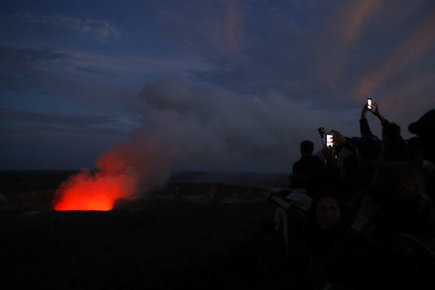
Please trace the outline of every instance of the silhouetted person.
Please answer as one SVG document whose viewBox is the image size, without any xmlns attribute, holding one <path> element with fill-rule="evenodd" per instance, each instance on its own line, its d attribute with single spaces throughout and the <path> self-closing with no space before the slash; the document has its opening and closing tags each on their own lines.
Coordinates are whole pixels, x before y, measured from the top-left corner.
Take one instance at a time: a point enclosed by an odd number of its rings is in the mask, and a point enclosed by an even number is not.
<svg viewBox="0 0 435 290">
<path fill-rule="evenodd" d="M 426 177 L 429 177 L 435 171 L 434 164 L 428 160 L 424 158 L 422 149 L 421 140 L 417 137 L 413 137 L 409 139 L 408 138 L 407 142 L 410 155 L 409 163 L 414 167 L 420 170 L 422 174 Z"/>
<path fill-rule="evenodd" d="M 307 190 L 307 193 L 311 196 L 318 190 L 320 179 L 324 165 L 322 161 L 319 157 L 313 155 L 314 147 L 313 141 L 305 140 L 300 143 L 300 148 L 301 158 L 293 164 L 293 174 L 296 174 L 300 177 L 297 179 L 306 179 L 298 182 L 304 182 Z M 290 187 L 294 187 L 291 183 L 291 175 L 290 178 Z"/>
<path fill-rule="evenodd" d="M 431 165 L 435 165 L 435 136 L 434 132 L 435 124 L 435 110 L 433 109 L 426 113 L 415 122 L 411 123 L 408 127 L 408 131 L 418 136 L 419 141 L 421 148 L 421 155 L 423 159 L 427 160 L 433 164 Z M 434 170 L 431 172 L 427 172 L 426 178 L 427 186 L 427 190 L 432 199 L 435 200 L 435 172 Z"/>
<path fill-rule="evenodd" d="M 367 114 L 370 110 L 368 108 L 366 103 L 361 111 L 360 126 L 361 142 L 364 141 L 364 146 L 360 147 L 360 144 L 358 144 L 358 150 L 365 160 L 376 161 L 383 160 L 384 147 L 382 142 L 377 136 L 373 134 L 368 123 Z M 372 111 L 377 109 L 376 103 L 374 102 Z"/>
<path fill-rule="evenodd" d="M 346 161 L 349 157 L 352 158 L 352 157 L 355 153 L 355 147 L 352 142 L 350 142 L 351 138 L 348 138 L 343 135 L 340 131 L 336 130 L 331 130 L 329 134 L 333 134 L 333 141 L 334 145 L 333 147 L 336 159 L 337 165 L 343 170 L 346 165 Z"/>
<path fill-rule="evenodd" d="M 384 153 L 384 161 L 395 161 L 393 160 L 402 161 L 408 161 L 409 156 L 407 146 L 404 140 L 401 135 L 401 131 L 400 126 L 393 122 L 391 122 L 384 118 L 379 109 L 377 103 L 373 102 L 371 112 L 380 120 L 382 127 L 382 138 L 384 145 L 385 150 Z"/>
<path fill-rule="evenodd" d="M 307 193 L 307 180 L 306 176 L 295 173 L 291 177 L 291 190 L 287 191 L 285 197 L 292 202 L 297 205 L 302 211 L 307 212 L 311 205 L 312 199 Z M 289 217 L 291 224 L 293 217 L 294 213 L 288 212 L 282 208 L 278 207 L 275 212 L 274 218 L 275 226 L 275 230 L 281 233 L 283 238 L 287 253 L 289 250 L 289 239 L 296 239 L 292 236 L 295 232 L 289 231 Z"/>
<path fill-rule="evenodd" d="M 420 140 L 422 149 L 423 157 L 435 164 L 435 136 L 434 132 L 435 124 L 435 108 L 426 113 L 415 122 L 411 123 L 408 127 L 409 132 L 413 133 L 413 134 L 417 135 Z"/>
<path fill-rule="evenodd" d="M 308 260 L 308 266 L 307 273 L 311 285 L 317 287 L 325 283 L 324 268 L 331 252 L 335 246 L 337 242 L 341 240 L 348 229 L 349 224 L 346 207 L 341 201 L 338 195 L 329 193 L 322 193 L 314 199 L 312 203 L 307 216 L 305 237 L 306 241 L 306 256 Z"/>
<path fill-rule="evenodd" d="M 375 175 L 372 189 L 364 197 L 357 215 L 351 226 L 350 230 L 338 244 L 333 253 L 326 269 L 331 284 L 339 287 L 334 289 L 435 289 L 432 274 L 435 264 L 435 255 L 421 240 L 431 227 L 431 208 L 430 200 L 424 190 L 424 181 L 421 174 L 404 162 L 387 162 L 379 167 Z"/>
<path fill-rule="evenodd" d="M 369 110 L 366 103 L 364 105 L 361 112 L 360 125 L 360 129 L 361 137 L 354 137 L 349 140 L 356 146 L 355 159 L 349 160 L 354 162 L 353 166 L 347 166 L 346 174 L 343 179 L 343 197 L 346 202 L 350 201 L 353 198 L 362 190 L 370 185 L 373 178 L 373 175 L 379 165 L 383 160 L 383 152 L 384 150 L 383 143 L 377 136 L 373 134 L 370 128 L 366 117 Z"/>
<path fill-rule="evenodd" d="M 343 194 L 343 180 L 357 168 L 358 162 L 354 145 L 350 142 L 351 138 L 344 137 L 338 130 L 331 130 L 328 134 L 333 135 L 333 146 L 328 148 L 326 145 L 323 149 L 323 156 L 326 161 L 325 167 L 322 176 L 322 190 L 333 191 L 337 193 Z"/>
</svg>

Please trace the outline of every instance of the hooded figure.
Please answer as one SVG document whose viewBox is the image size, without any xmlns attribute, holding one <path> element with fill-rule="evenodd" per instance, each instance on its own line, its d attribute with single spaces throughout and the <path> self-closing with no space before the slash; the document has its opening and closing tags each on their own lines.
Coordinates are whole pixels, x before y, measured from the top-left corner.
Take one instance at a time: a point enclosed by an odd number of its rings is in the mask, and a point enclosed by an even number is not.
<svg viewBox="0 0 435 290">
<path fill-rule="evenodd" d="M 435 164 L 435 134 L 434 130 L 435 124 L 435 108 L 426 113 L 415 122 L 411 123 L 408 127 L 409 132 L 417 135 L 420 140 L 424 158 Z"/>
</svg>

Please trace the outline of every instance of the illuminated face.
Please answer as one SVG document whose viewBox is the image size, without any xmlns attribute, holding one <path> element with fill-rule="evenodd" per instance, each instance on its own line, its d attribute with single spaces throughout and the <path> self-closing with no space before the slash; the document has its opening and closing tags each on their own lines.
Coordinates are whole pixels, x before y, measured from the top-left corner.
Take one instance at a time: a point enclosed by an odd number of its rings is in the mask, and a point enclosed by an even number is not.
<svg viewBox="0 0 435 290">
<path fill-rule="evenodd" d="M 318 226 L 323 230 L 327 230 L 331 228 L 340 222 L 341 214 L 339 206 L 337 200 L 331 197 L 322 197 L 318 202 L 316 210 L 316 217 Z"/>
</svg>

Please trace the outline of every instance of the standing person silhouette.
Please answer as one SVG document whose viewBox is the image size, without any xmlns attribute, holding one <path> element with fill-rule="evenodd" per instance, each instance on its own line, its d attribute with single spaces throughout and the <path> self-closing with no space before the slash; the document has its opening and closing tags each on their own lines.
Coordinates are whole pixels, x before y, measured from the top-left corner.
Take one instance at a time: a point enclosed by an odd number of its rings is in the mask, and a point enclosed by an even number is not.
<svg viewBox="0 0 435 290">
<path fill-rule="evenodd" d="M 369 110 L 380 120 L 382 127 L 382 142 L 383 140 L 385 150 L 383 156 L 384 161 L 408 161 L 409 157 L 409 154 L 406 142 L 401 135 L 401 130 L 400 126 L 393 122 L 391 122 L 384 118 L 380 111 L 377 103 L 373 102 L 372 105 L 372 110 Z"/>
<path fill-rule="evenodd" d="M 432 167 L 435 166 L 435 134 L 433 133 L 435 126 L 435 108 L 427 112 L 416 121 L 408 125 L 409 132 L 415 134 L 418 138 L 421 149 L 421 157 L 427 160 L 431 163 Z M 429 164 L 429 172 L 426 172 L 426 179 L 427 191 L 430 196 L 434 201 L 435 197 L 435 170 L 431 169 Z"/>
<path fill-rule="evenodd" d="M 309 140 L 305 140 L 300 143 L 300 148 L 301 158 L 293 164 L 292 171 L 294 175 L 298 174 L 299 179 L 303 178 L 305 179 L 306 189 L 309 196 L 313 197 L 318 190 L 324 164 L 317 155 L 313 155 L 314 147 L 314 143 Z M 290 186 L 292 186 L 291 176 L 290 179 Z"/>
</svg>

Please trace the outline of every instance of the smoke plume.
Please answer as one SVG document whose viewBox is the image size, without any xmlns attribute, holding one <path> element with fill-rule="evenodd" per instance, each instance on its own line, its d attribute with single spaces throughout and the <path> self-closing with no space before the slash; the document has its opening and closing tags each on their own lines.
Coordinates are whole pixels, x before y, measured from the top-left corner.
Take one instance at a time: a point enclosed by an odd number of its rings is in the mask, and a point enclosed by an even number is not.
<svg viewBox="0 0 435 290">
<path fill-rule="evenodd" d="M 96 162 L 100 171 L 94 174 L 86 170 L 68 180 L 56 193 L 55 208 L 61 210 L 89 209 L 78 205 L 93 196 L 105 200 L 103 209 L 110 210 L 118 199 L 132 199 L 164 183 L 173 169 L 188 169 L 265 172 L 272 171 L 289 172 L 292 164 L 298 157 L 299 142 L 305 139 L 316 140 L 318 127 L 339 124 L 321 111 L 312 109 L 306 105 L 294 102 L 290 98 L 274 94 L 262 97 L 237 95 L 229 91 L 195 85 L 185 80 L 162 80 L 148 83 L 141 92 L 145 105 L 142 125 L 133 132 L 130 139 L 100 156 Z M 71 196 L 76 196 L 77 206 L 68 206 Z M 334 118 L 341 119 L 337 113 Z"/>
</svg>

